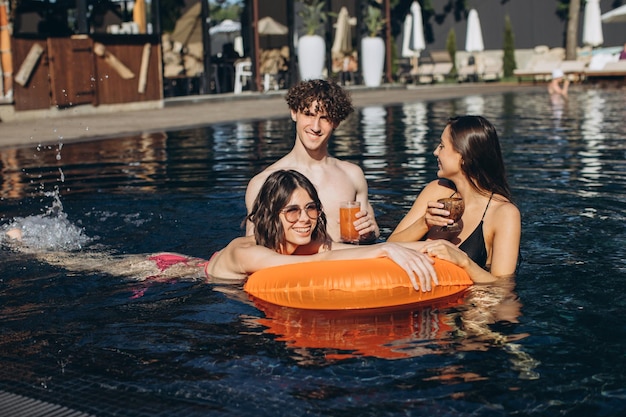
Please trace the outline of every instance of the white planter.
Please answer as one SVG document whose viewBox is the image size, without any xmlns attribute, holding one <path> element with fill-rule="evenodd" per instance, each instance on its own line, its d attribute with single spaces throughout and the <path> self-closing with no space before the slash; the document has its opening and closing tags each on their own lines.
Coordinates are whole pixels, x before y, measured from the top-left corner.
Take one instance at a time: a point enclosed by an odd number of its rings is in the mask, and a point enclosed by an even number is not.
<svg viewBox="0 0 626 417">
<path fill-rule="evenodd" d="M 385 60 L 385 44 L 383 39 L 379 37 L 366 37 L 361 39 L 361 56 L 362 54 L 361 64 L 363 80 L 365 85 L 371 87 L 376 87 L 381 85 Z"/>
<path fill-rule="evenodd" d="M 318 35 L 306 35 L 298 38 L 298 62 L 301 80 L 322 79 L 323 77 L 323 71 L 325 66 L 326 48 L 324 39 Z"/>
</svg>

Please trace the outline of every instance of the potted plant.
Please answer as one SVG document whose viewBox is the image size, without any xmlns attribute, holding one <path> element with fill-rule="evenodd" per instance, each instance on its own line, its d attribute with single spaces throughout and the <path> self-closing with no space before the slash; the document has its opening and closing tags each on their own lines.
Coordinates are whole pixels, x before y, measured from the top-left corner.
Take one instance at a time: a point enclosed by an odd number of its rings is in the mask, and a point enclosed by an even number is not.
<svg viewBox="0 0 626 417">
<path fill-rule="evenodd" d="M 324 38 L 319 35 L 320 29 L 324 28 L 328 15 L 325 9 L 325 2 L 322 0 L 309 0 L 307 1 L 302 1 L 299 13 L 303 25 L 305 29 L 305 34 L 299 38 L 297 55 L 300 74 L 302 80 L 313 79 L 321 79 L 325 65 L 326 51 L 326 46 Z"/>
<path fill-rule="evenodd" d="M 381 84 L 385 60 L 385 45 L 384 41 L 379 35 L 385 25 L 385 21 L 382 17 L 382 10 L 369 4 L 364 21 L 368 35 L 361 40 L 362 68 L 363 81 L 366 86 L 375 87 Z"/>
</svg>

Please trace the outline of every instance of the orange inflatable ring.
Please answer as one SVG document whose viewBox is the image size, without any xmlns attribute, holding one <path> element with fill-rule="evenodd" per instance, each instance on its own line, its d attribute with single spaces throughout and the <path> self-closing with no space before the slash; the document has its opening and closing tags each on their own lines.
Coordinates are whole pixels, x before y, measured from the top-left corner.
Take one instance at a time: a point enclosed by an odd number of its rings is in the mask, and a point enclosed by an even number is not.
<svg viewBox="0 0 626 417">
<path fill-rule="evenodd" d="M 472 281 L 464 270 L 449 262 L 436 259 L 434 266 L 440 283 L 429 292 L 415 291 L 405 271 L 389 258 L 376 258 L 374 259 L 334 261 L 323 261 L 293 264 L 263 269 L 251 274 L 244 286 L 244 290 L 250 295 L 266 302 L 281 306 L 303 309 L 330 310 L 364 309 L 399 306 L 433 301 L 457 294 L 472 285 Z"/>
</svg>

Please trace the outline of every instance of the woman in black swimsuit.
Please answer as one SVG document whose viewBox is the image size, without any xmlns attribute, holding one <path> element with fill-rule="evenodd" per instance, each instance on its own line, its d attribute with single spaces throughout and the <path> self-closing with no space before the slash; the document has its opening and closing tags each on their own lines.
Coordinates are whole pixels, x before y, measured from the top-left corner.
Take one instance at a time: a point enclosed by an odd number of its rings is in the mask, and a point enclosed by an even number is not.
<svg viewBox="0 0 626 417">
<path fill-rule="evenodd" d="M 427 185 L 418 196 L 410 210 L 389 237 L 387 241 L 404 242 L 425 240 L 424 252 L 432 256 L 453 262 L 466 270 L 474 282 L 495 282 L 498 277 L 513 276 L 517 268 L 521 233 L 521 217 L 518 208 L 512 203 L 510 189 L 508 185 L 497 132 L 492 124 L 482 116 L 462 116 L 450 119 L 442 134 L 440 142 L 434 153 L 438 162 L 438 178 Z M 436 200 L 453 196 L 463 197 L 465 210 L 460 222 L 461 230 L 451 233 L 444 227 L 454 222 L 447 217 L 450 213 Z"/>
</svg>

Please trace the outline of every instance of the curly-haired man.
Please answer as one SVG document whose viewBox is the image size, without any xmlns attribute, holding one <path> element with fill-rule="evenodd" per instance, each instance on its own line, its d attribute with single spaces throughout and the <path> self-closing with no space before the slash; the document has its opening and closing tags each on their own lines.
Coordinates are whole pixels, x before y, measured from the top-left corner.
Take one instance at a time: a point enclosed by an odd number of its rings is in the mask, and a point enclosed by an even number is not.
<svg viewBox="0 0 626 417">
<path fill-rule="evenodd" d="M 328 142 L 333 132 L 354 110 L 349 94 L 335 82 L 323 80 L 307 80 L 299 83 L 291 88 L 286 96 L 292 119 L 295 123 L 296 136 L 294 146 L 289 153 L 254 177 L 248 183 L 245 199 L 248 212 L 267 177 L 274 171 L 293 169 L 305 175 L 316 187 L 328 220 L 327 229 L 334 242 L 340 240 L 339 225 L 339 202 L 355 200 L 361 202 L 361 210 L 357 216 L 356 228 L 359 232 L 361 242 L 369 242 L 375 240 L 380 233 L 368 195 L 368 186 L 362 169 L 355 164 L 332 157 L 328 151 Z M 246 235 L 253 235 L 254 227 L 249 221 L 246 228 Z"/>
</svg>

